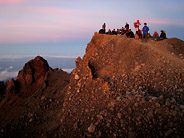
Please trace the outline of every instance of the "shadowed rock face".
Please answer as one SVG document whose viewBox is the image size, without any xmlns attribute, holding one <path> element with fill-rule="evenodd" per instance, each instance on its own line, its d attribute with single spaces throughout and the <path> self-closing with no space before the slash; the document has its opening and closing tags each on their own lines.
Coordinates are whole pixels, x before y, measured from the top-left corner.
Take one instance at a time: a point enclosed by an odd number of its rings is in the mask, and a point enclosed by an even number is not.
<svg viewBox="0 0 184 138">
<path fill-rule="evenodd" d="M 5 86 L 4 82 L 0 82 L 0 97 L 1 99 L 4 94 L 5 92 Z"/>
<path fill-rule="evenodd" d="M 67 85 L 69 83 L 70 75 L 63 71 L 59 69 L 51 69 L 48 64 L 46 60 L 39 56 L 25 64 L 23 68 L 19 73 L 16 80 L 10 80 L 5 82 L 0 82 L 0 89 L 2 90 L 1 94 L 0 109 L 0 137 L 41 137 L 42 133 L 45 134 L 46 131 L 53 130 L 57 129 L 59 125 L 53 114 L 57 114 L 61 109 L 65 94 L 64 89 Z M 46 121 L 48 124 L 49 122 L 53 125 L 45 125 Z"/>
<path fill-rule="evenodd" d="M 19 71 L 16 81 L 19 83 L 20 87 L 20 91 L 29 91 L 26 89 L 30 89 L 30 87 L 37 87 L 34 85 L 41 86 L 39 85 L 44 85 L 45 81 L 44 83 L 46 73 L 49 71 L 49 66 L 46 60 L 39 56 L 38 56 L 33 60 L 31 60 L 27 63 L 25 65 L 21 71 Z"/>
<path fill-rule="evenodd" d="M 44 79 L 45 75 L 49 69 L 49 66 L 46 60 L 39 56 L 38 56 L 33 60 L 31 60 L 27 63 L 26 63 L 22 70 L 18 73 L 17 80 L 18 81 L 27 87 L 31 86 L 33 83 L 37 83 L 38 82 L 42 79 Z"/>
<path fill-rule="evenodd" d="M 114 137 L 183 137 L 184 92 L 184 42 L 176 38 L 173 38 L 157 42 L 149 40 L 147 43 L 117 35 L 108 35 L 95 33 L 92 39 L 86 49 L 86 53 L 82 59 L 79 56 L 76 60 L 76 67 L 70 75 L 58 69 L 50 69 L 47 62 L 40 57 L 37 57 L 26 64 L 21 72 L 20 71 L 16 81 L 10 80 L 8 84 L 1 84 L 0 87 L 2 89 L 14 90 L 14 86 L 19 86 L 17 91 L 10 93 L 15 93 L 14 100 L 2 100 L 0 106 L 5 108 L 8 103 L 9 111 L 4 112 L 4 108 L 1 108 L 2 117 L 0 119 L 0 124 L 1 136 L 14 137 L 12 136 L 23 137 Z M 25 97 L 24 100 L 19 101 L 20 97 Z M 18 91 L 19 97 L 16 97 Z"/>
</svg>

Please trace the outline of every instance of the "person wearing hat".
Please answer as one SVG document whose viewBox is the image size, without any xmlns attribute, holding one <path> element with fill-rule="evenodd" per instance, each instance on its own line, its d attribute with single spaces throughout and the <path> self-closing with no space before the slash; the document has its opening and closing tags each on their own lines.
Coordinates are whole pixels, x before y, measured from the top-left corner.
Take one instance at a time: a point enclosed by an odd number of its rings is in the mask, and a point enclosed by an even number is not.
<svg viewBox="0 0 184 138">
<path fill-rule="evenodd" d="M 144 27 L 142 28 L 143 34 L 142 40 L 143 39 L 145 38 L 145 41 L 147 41 L 148 37 L 149 26 L 148 28 L 147 23 L 144 23 Z"/>
<path fill-rule="evenodd" d="M 137 22 L 134 22 L 134 26 L 136 30 L 136 34 L 138 34 L 139 35 L 139 39 L 140 37 L 139 31 L 140 31 L 139 27 L 141 24 L 138 19 Z"/>
<path fill-rule="evenodd" d="M 153 35 L 153 40 L 158 41 L 159 39 L 159 34 L 155 31 Z"/>
</svg>

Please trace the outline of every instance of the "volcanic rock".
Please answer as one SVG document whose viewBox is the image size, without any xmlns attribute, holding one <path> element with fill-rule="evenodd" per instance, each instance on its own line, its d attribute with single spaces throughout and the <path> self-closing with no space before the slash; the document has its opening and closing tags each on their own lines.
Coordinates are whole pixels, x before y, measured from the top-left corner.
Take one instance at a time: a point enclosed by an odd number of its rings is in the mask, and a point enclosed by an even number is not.
<svg viewBox="0 0 184 138">
<path fill-rule="evenodd" d="M 2 94 L 2 99 L 0 103 L 0 128 L 1 132 L 0 133 L 0 137 L 41 137 L 53 135 L 58 135 L 55 132 L 59 125 L 55 115 L 61 110 L 63 101 L 64 101 L 65 90 L 64 90 L 68 83 L 69 83 L 70 75 L 60 69 L 51 69 L 48 64 L 46 60 L 39 56 L 34 59 L 29 61 L 19 73 L 16 80 L 10 80 L 5 82 L 2 82 L 0 86 L 1 90 L 5 90 Z M 52 134 L 44 133 L 52 130 L 53 132 Z"/>
<path fill-rule="evenodd" d="M 184 42 L 176 38 L 171 38 L 161 41 L 155 41 L 149 40 L 145 42 L 120 35 L 108 35 L 95 33 L 86 49 L 86 53 L 83 58 L 79 57 L 76 60 L 76 66 L 70 75 L 59 69 L 51 69 L 46 61 L 39 57 L 27 63 L 19 74 L 16 80 L 11 80 L 6 84 L 0 84 L 0 88 L 12 91 L 7 96 L 16 95 L 9 100 L 6 98 L 0 102 L 0 136 L 3 137 L 97 137 L 183 137 L 184 133 L 183 131 L 184 121 L 183 115 L 184 113 L 184 61 L 183 57 L 184 53 Z M 17 90 L 13 91 L 15 87 Z"/>
<path fill-rule="evenodd" d="M 178 55 L 184 54 L 184 42 L 176 38 L 173 38 L 162 41 L 155 42 L 150 40 L 146 43 L 119 35 L 107 35 L 95 33 L 91 41 L 87 46 L 86 53 L 82 60 L 80 57 L 76 59 L 76 68 L 72 71 L 70 81 L 63 105 L 63 112 L 60 133 L 60 137 L 98 137 L 100 131 L 100 137 L 157 137 L 168 136 L 168 137 L 176 135 L 182 136 L 183 134 L 182 128 L 184 120 L 183 117 L 183 113 L 178 109 L 183 105 L 184 93 L 184 64 L 183 59 Z M 73 126 L 76 120 L 80 120 L 80 127 L 73 129 Z M 166 100 L 169 99 L 169 104 L 165 105 Z M 99 113 L 104 113 L 100 118 Z M 174 126 L 170 125 L 171 121 Z"/>
<path fill-rule="evenodd" d="M 20 90 L 21 92 L 26 91 L 26 92 L 29 91 L 30 87 L 36 87 L 35 89 L 39 89 L 37 87 L 41 86 L 46 84 L 44 84 L 45 76 L 46 74 L 49 70 L 50 69 L 48 64 L 46 60 L 39 56 L 38 55 L 35 59 L 31 60 L 27 63 L 25 65 L 21 71 L 19 71 L 16 81 L 18 82 L 20 86 Z"/>
</svg>

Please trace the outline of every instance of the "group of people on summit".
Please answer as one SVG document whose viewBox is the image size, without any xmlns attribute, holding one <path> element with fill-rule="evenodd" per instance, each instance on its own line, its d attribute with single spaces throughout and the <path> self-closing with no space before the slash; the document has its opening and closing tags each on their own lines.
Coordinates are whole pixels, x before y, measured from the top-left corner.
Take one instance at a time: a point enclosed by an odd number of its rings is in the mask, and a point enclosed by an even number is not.
<svg viewBox="0 0 184 138">
<path fill-rule="evenodd" d="M 147 23 L 144 23 L 144 26 L 141 31 L 139 28 L 139 27 L 141 24 L 138 19 L 137 22 L 134 22 L 134 26 L 136 31 L 135 35 L 129 27 L 129 25 L 130 24 L 126 23 L 125 28 L 123 27 L 120 29 L 115 30 L 114 28 L 111 32 L 111 29 L 109 29 L 106 33 L 106 26 L 105 22 L 102 26 L 102 29 L 99 30 L 99 33 L 104 34 L 116 35 L 121 34 L 119 35 L 124 35 L 124 34 L 129 38 L 141 39 L 147 41 L 148 38 L 153 38 L 153 40 L 158 41 L 158 40 L 162 40 L 167 38 L 166 35 L 165 31 L 161 30 L 161 33 L 159 37 L 159 34 L 156 32 L 155 31 L 152 37 L 149 32 L 149 26 L 148 28 Z"/>
</svg>

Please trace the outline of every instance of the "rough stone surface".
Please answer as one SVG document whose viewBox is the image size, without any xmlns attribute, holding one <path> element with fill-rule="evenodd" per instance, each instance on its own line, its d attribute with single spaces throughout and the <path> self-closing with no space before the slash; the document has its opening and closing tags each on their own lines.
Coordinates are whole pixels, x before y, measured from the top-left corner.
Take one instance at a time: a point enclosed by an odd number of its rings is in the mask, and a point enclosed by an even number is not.
<svg viewBox="0 0 184 138">
<path fill-rule="evenodd" d="M 78 57 L 76 60 L 76 66 L 70 76 L 61 70 L 49 68 L 46 62 L 32 63 L 25 65 L 25 71 L 21 71 L 18 78 L 9 82 L 4 85 L 7 90 L 14 90 L 14 86 L 19 86 L 17 91 L 12 91 L 6 98 L 6 91 L 0 104 L 0 137 L 69 137 L 125 137 L 183 137 L 184 121 L 184 66 L 183 58 L 184 52 L 184 42 L 176 38 L 172 38 L 157 42 L 149 40 L 146 43 L 138 40 L 133 39 L 120 35 L 108 35 L 95 33 L 86 49 L 86 53 L 83 58 Z M 32 67 L 37 68 L 39 64 L 39 68 L 36 72 L 32 71 Z M 27 93 L 26 97 L 22 98 L 22 93 Z M 39 56 L 37 59 L 41 59 Z M 41 68 L 42 72 L 39 72 Z"/>
</svg>

